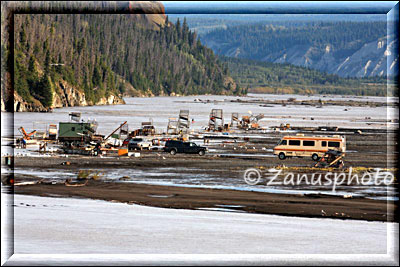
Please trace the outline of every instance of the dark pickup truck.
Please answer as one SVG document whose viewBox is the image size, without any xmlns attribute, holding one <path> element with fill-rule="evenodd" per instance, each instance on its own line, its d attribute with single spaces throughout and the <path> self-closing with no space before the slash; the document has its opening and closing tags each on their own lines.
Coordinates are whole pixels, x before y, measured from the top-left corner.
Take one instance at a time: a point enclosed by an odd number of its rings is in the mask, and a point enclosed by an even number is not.
<svg viewBox="0 0 400 267">
<path fill-rule="evenodd" d="M 185 142 L 181 141 L 171 140 L 166 142 L 164 149 L 165 152 L 169 152 L 170 154 L 174 155 L 177 153 L 183 153 L 198 154 L 202 156 L 204 155 L 207 149 L 206 147 L 199 146 L 195 143 L 191 142 Z"/>
</svg>

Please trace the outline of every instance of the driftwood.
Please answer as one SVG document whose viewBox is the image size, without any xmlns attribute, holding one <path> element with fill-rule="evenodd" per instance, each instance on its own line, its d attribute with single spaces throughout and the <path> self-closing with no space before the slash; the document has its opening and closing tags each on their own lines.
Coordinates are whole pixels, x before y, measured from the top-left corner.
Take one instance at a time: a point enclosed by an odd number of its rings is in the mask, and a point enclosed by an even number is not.
<svg viewBox="0 0 400 267">
<path fill-rule="evenodd" d="M 67 179 L 64 184 L 66 186 L 78 187 L 82 186 L 86 186 L 88 184 L 89 180 L 86 180 L 85 183 L 75 183 L 71 184 L 70 182 L 72 181 L 69 179 Z"/>
<path fill-rule="evenodd" d="M 30 185 L 41 184 L 44 179 L 40 179 L 39 181 L 23 182 L 15 183 L 12 185 L 17 186 Z"/>
<path fill-rule="evenodd" d="M 26 182 L 14 183 L 14 186 L 17 186 L 30 185 L 38 184 L 38 182 L 36 181 L 32 182 Z"/>
</svg>

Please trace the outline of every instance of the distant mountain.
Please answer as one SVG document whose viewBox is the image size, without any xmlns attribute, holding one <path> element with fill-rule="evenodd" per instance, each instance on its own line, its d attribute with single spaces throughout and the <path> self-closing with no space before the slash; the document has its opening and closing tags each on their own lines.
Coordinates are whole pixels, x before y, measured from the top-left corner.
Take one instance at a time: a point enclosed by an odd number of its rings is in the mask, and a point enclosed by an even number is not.
<svg viewBox="0 0 400 267">
<path fill-rule="evenodd" d="M 179 17 L 182 21 L 186 17 L 189 28 L 197 32 L 200 37 L 216 29 L 226 29 L 227 27 L 244 25 L 270 24 L 283 26 L 288 25 L 295 26 L 293 25 L 301 26 L 313 21 L 319 21 L 332 22 L 343 21 L 364 22 L 369 21 L 374 22 L 378 21 L 382 22 L 386 22 L 387 18 L 386 14 L 328 14 L 330 15 L 322 14 L 216 14 L 169 14 L 168 17 L 171 22 L 175 22 Z"/>
<path fill-rule="evenodd" d="M 338 75 L 342 77 L 360 77 L 383 76 L 387 75 L 387 58 L 389 51 L 388 47 L 394 46 L 395 40 L 388 44 L 385 37 L 382 37 L 372 42 L 366 43 L 359 49 L 345 57 L 338 57 L 331 51 L 332 47 L 328 43 L 324 49 L 309 45 L 296 45 L 280 52 L 267 55 L 260 60 L 264 61 L 278 63 L 286 63 L 313 68 L 321 71 Z M 395 68 L 397 64 L 397 60 L 388 67 L 391 68 Z"/>
<path fill-rule="evenodd" d="M 295 1 L 211 1 L 162 1 L 165 5 L 167 13 L 176 14 L 233 14 L 237 15 L 246 14 L 330 14 L 341 14 L 345 15 L 364 14 L 387 14 L 396 4 L 396 2 L 384 1 L 377 2 L 371 1 Z"/>
<path fill-rule="evenodd" d="M 300 94 L 330 94 L 353 95 L 369 95 L 376 96 L 397 95 L 397 92 L 388 92 L 387 87 L 387 81 L 386 77 L 382 77 L 344 78 L 334 74 L 328 74 L 317 70 L 285 63 L 286 64 L 264 62 L 253 60 L 225 57 L 220 56 L 220 60 L 229 70 L 232 77 L 238 82 L 241 87 L 247 87 L 249 92 L 257 93 Z"/>
<path fill-rule="evenodd" d="M 386 22 L 378 21 L 374 22 L 311 22 L 300 24 L 289 22 L 278 24 L 257 24 L 233 26 L 212 31 L 200 38 L 206 45 L 214 50 L 217 54 L 232 57 L 251 59 L 276 63 L 288 63 L 311 68 L 343 77 L 360 77 L 383 76 L 387 75 L 387 57 L 390 53 L 390 48 L 398 44 L 397 38 L 392 38 L 388 44 L 386 38 Z M 394 69 L 398 68 L 398 55 L 388 66 Z"/>
</svg>

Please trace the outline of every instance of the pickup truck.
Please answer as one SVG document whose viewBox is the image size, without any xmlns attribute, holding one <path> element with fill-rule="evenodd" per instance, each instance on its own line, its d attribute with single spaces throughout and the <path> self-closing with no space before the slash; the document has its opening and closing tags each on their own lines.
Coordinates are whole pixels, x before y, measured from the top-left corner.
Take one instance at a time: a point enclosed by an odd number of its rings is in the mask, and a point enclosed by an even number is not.
<svg viewBox="0 0 400 267">
<path fill-rule="evenodd" d="M 151 142 L 146 140 L 142 138 L 132 138 L 134 139 L 130 139 L 128 143 L 128 150 L 137 150 L 150 149 L 152 145 L 152 143 Z"/>
<path fill-rule="evenodd" d="M 206 154 L 205 153 L 207 149 L 206 147 L 198 146 L 196 143 L 192 142 L 186 142 L 174 140 L 169 140 L 168 142 L 167 140 L 164 149 L 164 151 L 174 155 L 177 153 L 181 153 L 198 154 L 202 156 Z"/>
</svg>

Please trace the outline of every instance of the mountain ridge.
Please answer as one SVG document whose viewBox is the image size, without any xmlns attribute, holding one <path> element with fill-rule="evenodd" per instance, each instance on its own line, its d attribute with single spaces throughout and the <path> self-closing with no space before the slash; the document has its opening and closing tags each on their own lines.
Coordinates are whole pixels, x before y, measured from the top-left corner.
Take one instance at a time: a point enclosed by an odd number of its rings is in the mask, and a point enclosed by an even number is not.
<svg viewBox="0 0 400 267">
<path fill-rule="evenodd" d="M 264 61 L 275 63 L 287 63 L 316 69 L 320 71 L 336 74 L 342 77 L 360 77 L 385 76 L 392 73 L 394 69 L 398 69 L 398 55 L 389 65 L 389 71 L 386 67 L 387 58 L 397 45 L 398 40 L 391 35 L 386 36 L 387 23 L 383 21 L 373 22 L 304 22 L 298 23 L 291 21 L 287 22 L 276 22 L 234 26 L 215 30 L 201 36 L 202 41 L 211 48 L 219 55 Z"/>
<path fill-rule="evenodd" d="M 388 78 L 379 76 L 358 78 L 344 78 L 334 74 L 329 74 L 313 69 L 286 63 L 274 63 L 245 59 L 220 56 L 220 60 L 228 67 L 231 76 L 238 82 L 241 87 L 247 87 L 249 92 L 256 93 L 261 93 L 280 94 L 284 93 L 291 94 L 329 94 L 352 95 L 389 96 L 397 95 L 396 91 L 389 90 L 387 84 Z"/>
</svg>

